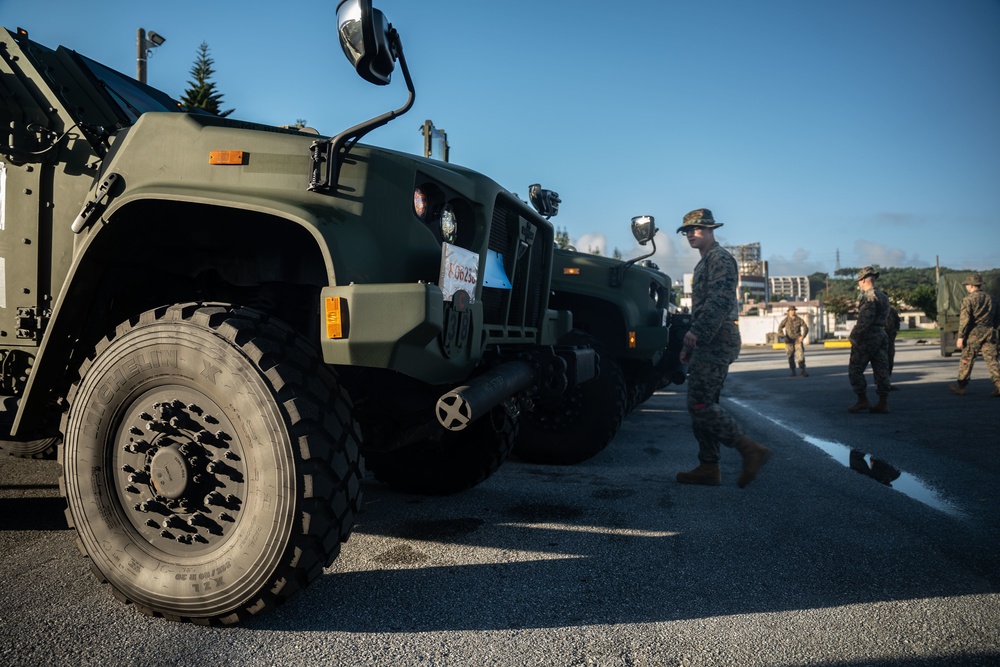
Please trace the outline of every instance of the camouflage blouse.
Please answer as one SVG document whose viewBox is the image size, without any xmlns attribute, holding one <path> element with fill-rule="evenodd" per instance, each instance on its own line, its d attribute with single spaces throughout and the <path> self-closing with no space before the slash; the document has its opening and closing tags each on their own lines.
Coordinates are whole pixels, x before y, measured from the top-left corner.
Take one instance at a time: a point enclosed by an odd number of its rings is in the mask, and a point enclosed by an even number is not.
<svg viewBox="0 0 1000 667">
<path fill-rule="evenodd" d="M 796 315 L 797 316 L 786 316 L 779 325 L 777 332 L 779 337 L 799 338 L 800 337 L 804 338 L 808 335 L 809 329 L 804 319 Z"/>
<path fill-rule="evenodd" d="M 985 335 L 989 333 L 995 314 L 993 300 L 989 294 L 981 290 L 977 290 L 968 294 L 963 300 L 960 307 L 960 322 L 957 337 L 965 339 L 975 332 Z"/>
<path fill-rule="evenodd" d="M 849 339 L 860 340 L 868 338 L 880 337 L 884 332 L 890 307 L 887 295 L 877 288 L 872 288 L 861 293 L 858 303 L 858 319 Z"/>
<path fill-rule="evenodd" d="M 739 316 L 737 296 L 738 269 L 735 257 L 716 242 L 708 250 L 695 267 L 692 282 L 692 325 L 690 331 L 698 338 L 698 348 L 710 345 L 724 323 L 734 323 Z"/>
</svg>

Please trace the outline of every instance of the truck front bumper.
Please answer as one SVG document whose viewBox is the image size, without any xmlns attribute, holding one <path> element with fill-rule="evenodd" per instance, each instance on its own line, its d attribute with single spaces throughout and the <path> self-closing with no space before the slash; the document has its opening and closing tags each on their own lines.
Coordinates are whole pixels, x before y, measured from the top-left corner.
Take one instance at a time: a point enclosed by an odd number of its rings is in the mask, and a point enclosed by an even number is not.
<svg viewBox="0 0 1000 667">
<path fill-rule="evenodd" d="M 446 384 L 458 382 L 470 375 L 482 356 L 481 332 L 483 328 L 481 305 L 473 303 L 458 317 L 456 311 L 444 302 L 441 291 L 436 285 L 420 283 L 329 286 L 322 289 L 320 297 L 320 339 L 324 363 L 328 364 L 390 369 L 430 384 Z M 328 305 L 331 299 L 339 300 L 339 338 L 328 326 Z M 446 337 L 450 340 L 447 355 L 443 343 Z"/>
</svg>

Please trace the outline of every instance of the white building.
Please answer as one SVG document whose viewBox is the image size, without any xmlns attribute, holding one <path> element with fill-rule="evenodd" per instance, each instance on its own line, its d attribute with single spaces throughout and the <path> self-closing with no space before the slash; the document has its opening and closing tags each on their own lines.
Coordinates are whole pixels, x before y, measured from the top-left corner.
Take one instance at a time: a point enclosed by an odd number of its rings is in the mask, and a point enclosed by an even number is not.
<svg viewBox="0 0 1000 667">
<path fill-rule="evenodd" d="M 773 297 L 783 297 L 792 301 L 807 301 L 811 298 L 809 281 L 807 276 L 769 276 L 768 280 L 770 295 Z"/>
</svg>

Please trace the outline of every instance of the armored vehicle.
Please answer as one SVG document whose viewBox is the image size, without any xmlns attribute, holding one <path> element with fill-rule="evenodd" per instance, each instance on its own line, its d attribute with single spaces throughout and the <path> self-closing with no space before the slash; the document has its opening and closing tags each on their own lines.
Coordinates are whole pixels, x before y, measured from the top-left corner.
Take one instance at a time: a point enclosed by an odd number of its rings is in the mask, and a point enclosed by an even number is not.
<svg viewBox="0 0 1000 667">
<path fill-rule="evenodd" d="M 940 337 L 940 348 L 942 356 L 949 357 L 957 351 L 956 344 L 957 334 L 960 322 L 960 308 L 962 301 L 968 294 L 963 284 L 972 272 L 966 271 L 942 274 L 939 278 L 937 289 L 937 321 Z M 1000 270 L 995 269 L 982 272 L 983 284 L 982 289 L 991 295 L 995 302 L 1000 304 Z M 994 323 L 999 327 L 1000 323 Z"/>
<path fill-rule="evenodd" d="M 671 279 L 647 259 L 655 252 L 655 222 L 652 216 L 633 217 L 631 230 L 640 246 L 652 245 L 649 254 L 626 261 L 565 249 L 555 250 L 551 306 L 573 312 L 574 329 L 562 341 L 567 344 L 585 345 L 599 351 L 599 378 L 573 388 L 562 394 L 541 397 L 532 410 L 523 414 L 514 452 L 528 461 L 570 465 L 588 459 L 604 449 L 616 435 L 625 415 L 652 395 L 657 388 L 685 382 L 686 368 L 679 359 L 684 334 L 690 327 L 690 315 L 677 312 L 673 304 Z M 528 187 L 529 201 L 547 220 L 558 213 L 559 194 L 535 184 Z"/>
<path fill-rule="evenodd" d="M 275 606 L 316 578 L 337 556 L 359 510 L 362 458 L 378 479 L 403 489 L 443 494 L 473 486 L 497 469 L 512 448 L 520 405 L 594 376 L 594 351 L 555 343 L 571 329 L 571 314 L 548 309 L 554 231 L 547 221 L 489 178 L 460 167 L 359 144 L 360 136 L 409 110 L 415 96 L 398 33 L 368 0 L 343 0 L 337 7 L 337 28 L 345 53 L 362 78 L 385 86 L 398 61 L 409 91 L 405 105 L 331 138 L 184 110 L 170 97 L 62 46 L 52 50 L 32 41 L 24 30 L 0 32 L 0 204 L 0 389 L 4 407 L 0 447 L 19 456 L 47 456 L 57 445 L 68 518 L 96 575 L 144 613 L 203 624 L 231 624 Z"/>
</svg>

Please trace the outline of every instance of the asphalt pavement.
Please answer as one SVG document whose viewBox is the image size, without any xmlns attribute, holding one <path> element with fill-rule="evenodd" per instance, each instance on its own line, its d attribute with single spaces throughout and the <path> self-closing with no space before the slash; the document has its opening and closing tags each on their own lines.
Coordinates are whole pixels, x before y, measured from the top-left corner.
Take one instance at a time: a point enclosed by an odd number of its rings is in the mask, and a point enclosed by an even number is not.
<svg viewBox="0 0 1000 667">
<path fill-rule="evenodd" d="M 9 665 L 333 665 L 775 665 L 1000 665 L 1000 498 L 997 493 L 1000 399 L 990 399 L 985 367 L 977 366 L 969 395 L 958 398 L 945 388 L 957 369 L 957 358 L 941 358 L 935 347 L 908 343 L 899 348 L 889 415 L 846 413 L 854 398 L 846 379 L 847 350 L 807 349 L 810 378 L 788 378 L 783 351 L 747 347 L 733 368 L 722 401 L 750 434 L 775 452 L 757 481 L 742 491 L 734 485 L 741 464 L 735 451 L 724 448 L 720 488 L 676 484 L 675 473 L 698 464 L 682 388 L 667 387 L 627 417 L 617 438 L 601 454 L 577 466 L 541 466 L 510 460 L 492 477 L 468 492 L 438 499 L 399 493 L 368 479 L 365 484 L 364 511 L 341 556 L 321 579 L 276 611 L 233 629 L 203 628 L 146 617 L 120 602 L 92 576 L 63 520 L 56 462 L 0 459 L 0 662 Z"/>
</svg>

